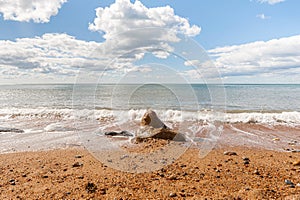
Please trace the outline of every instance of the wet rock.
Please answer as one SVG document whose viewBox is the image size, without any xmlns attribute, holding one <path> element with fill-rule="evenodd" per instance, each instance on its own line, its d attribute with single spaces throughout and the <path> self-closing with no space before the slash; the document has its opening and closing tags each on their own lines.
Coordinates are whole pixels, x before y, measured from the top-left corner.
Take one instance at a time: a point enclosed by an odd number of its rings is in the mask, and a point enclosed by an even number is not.
<svg viewBox="0 0 300 200">
<path fill-rule="evenodd" d="M 104 135 L 109 136 L 122 136 L 129 137 L 133 136 L 133 134 L 127 131 L 123 131 L 119 132 L 111 131 L 113 132 L 105 132 Z"/>
<path fill-rule="evenodd" d="M 14 128 L 0 127 L 0 133 L 3 132 L 9 132 L 22 133 L 25 131 L 20 129 Z"/>
<path fill-rule="evenodd" d="M 222 154 L 232 156 L 233 155 L 237 155 L 237 153 L 232 151 L 226 151 Z"/>
<path fill-rule="evenodd" d="M 182 134 L 172 130 L 171 129 L 159 128 L 145 127 L 147 128 L 140 129 L 140 130 L 138 133 L 136 138 L 135 139 L 136 142 L 142 142 L 146 139 L 150 138 L 157 139 L 169 140 L 180 141 L 185 141 L 185 137 Z"/>
</svg>

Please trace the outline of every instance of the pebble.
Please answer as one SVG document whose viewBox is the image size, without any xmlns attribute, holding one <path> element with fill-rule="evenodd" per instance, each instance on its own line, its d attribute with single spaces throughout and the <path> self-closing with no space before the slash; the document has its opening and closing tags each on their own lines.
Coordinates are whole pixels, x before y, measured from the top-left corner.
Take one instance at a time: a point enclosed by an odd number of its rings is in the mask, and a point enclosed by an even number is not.
<svg viewBox="0 0 300 200">
<path fill-rule="evenodd" d="M 294 183 L 287 179 L 285 180 L 285 184 L 290 185 L 294 185 Z"/>
<path fill-rule="evenodd" d="M 251 160 L 247 157 L 243 157 L 241 158 L 245 161 L 249 161 Z"/>
<path fill-rule="evenodd" d="M 15 181 L 16 180 L 12 179 L 8 181 L 10 182 L 9 183 L 12 185 L 16 185 Z"/>
<path fill-rule="evenodd" d="M 236 152 L 226 151 L 222 154 L 232 156 L 233 155 L 237 155 L 237 153 Z"/>
<path fill-rule="evenodd" d="M 244 163 L 246 165 L 251 163 L 247 160 L 245 160 Z"/>
<path fill-rule="evenodd" d="M 171 192 L 169 195 L 169 197 L 176 197 L 178 195 L 175 193 Z"/>
<path fill-rule="evenodd" d="M 293 165 L 296 166 L 300 166 L 300 160 L 293 162 Z"/>
<path fill-rule="evenodd" d="M 75 155 L 75 158 L 82 158 L 84 156 L 80 155 Z"/>
<path fill-rule="evenodd" d="M 296 186 L 299 187 L 300 187 L 300 183 L 297 183 Z"/>
<path fill-rule="evenodd" d="M 42 178 L 48 178 L 48 175 L 43 175 Z"/>
<path fill-rule="evenodd" d="M 255 170 L 254 170 L 253 174 L 260 175 L 259 171 L 257 169 Z"/>
<path fill-rule="evenodd" d="M 79 167 L 83 166 L 83 164 L 78 162 L 76 162 L 71 166 L 74 167 Z"/>
<path fill-rule="evenodd" d="M 278 138 L 274 138 L 273 141 L 280 141 L 280 139 Z"/>
</svg>

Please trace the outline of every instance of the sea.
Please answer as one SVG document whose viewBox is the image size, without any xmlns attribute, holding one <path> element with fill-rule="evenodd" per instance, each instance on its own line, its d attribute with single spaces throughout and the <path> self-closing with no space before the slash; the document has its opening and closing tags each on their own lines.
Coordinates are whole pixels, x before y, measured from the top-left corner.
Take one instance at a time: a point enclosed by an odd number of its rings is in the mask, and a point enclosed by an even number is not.
<svg viewBox="0 0 300 200">
<path fill-rule="evenodd" d="M 185 134 L 191 143 L 209 141 L 209 149 L 222 145 L 253 147 L 284 151 L 294 151 L 299 149 L 300 137 L 300 84 L 226 84 L 222 85 L 192 84 L 81 84 L 34 84 L 23 85 L 0 85 L 0 153 L 9 153 L 14 152 L 44 150 L 77 146 L 84 146 L 89 149 L 89 144 L 85 141 L 94 141 L 91 148 L 114 148 L 118 142 L 114 143 L 105 139 L 104 132 L 127 130 L 134 135 L 138 133 L 140 119 L 149 108 L 155 111 L 157 115 L 168 127 L 173 128 Z M 130 143 L 131 138 L 123 139 L 118 140 L 124 143 Z"/>
</svg>

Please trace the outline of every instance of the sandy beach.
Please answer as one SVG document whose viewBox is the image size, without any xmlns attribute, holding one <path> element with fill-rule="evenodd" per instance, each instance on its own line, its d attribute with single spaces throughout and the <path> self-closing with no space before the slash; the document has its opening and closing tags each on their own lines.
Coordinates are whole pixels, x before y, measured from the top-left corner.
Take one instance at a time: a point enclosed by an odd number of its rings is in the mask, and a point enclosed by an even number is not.
<svg viewBox="0 0 300 200">
<path fill-rule="evenodd" d="M 108 167 L 97 160 L 85 149 L 76 147 L 67 149 L 33 152 L 12 153 L 0 155 L 1 176 L 0 183 L 0 199 L 7 199 L 300 199 L 300 153 L 270 151 L 261 149 L 241 147 L 223 147 L 214 149 L 203 160 L 198 157 L 199 149 L 191 148 L 172 164 L 161 169 L 147 173 L 129 173 L 118 171 Z M 224 151 L 235 152 L 237 155 L 224 155 Z"/>
</svg>

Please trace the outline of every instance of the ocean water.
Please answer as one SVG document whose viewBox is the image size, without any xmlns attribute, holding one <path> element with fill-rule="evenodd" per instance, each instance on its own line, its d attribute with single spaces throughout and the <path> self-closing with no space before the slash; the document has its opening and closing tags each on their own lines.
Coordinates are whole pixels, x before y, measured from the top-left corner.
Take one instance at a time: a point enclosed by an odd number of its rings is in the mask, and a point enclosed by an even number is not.
<svg viewBox="0 0 300 200">
<path fill-rule="evenodd" d="M 270 131 L 281 132 L 273 129 L 278 126 L 292 128 L 293 135 L 290 140 L 296 139 L 300 136 L 299 132 L 300 118 L 300 85 L 247 85 L 243 84 L 217 85 L 194 84 L 190 85 L 146 84 L 117 85 L 111 84 L 94 85 L 90 84 L 55 84 L 51 85 L 6 85 L 0 86 L 0 152 L 6 152 L 43 149 L 81 145 L 81 133 L 93 133 L 100 134 L 108 130 L 118 130 L 125 129 L 134 132 L 138 125 L 139 121 L 147 109 L 153 109 L 166 124 L 171 127 L 181 126 L 181 130 L 192 138 L 200 134 L 204 126 L 210 127 L 214 126 L 215 130 L 226 124 L 227 130 L 231 126 L 229 131 L 233 132 L 237 130 L 236 124 L 254 124 L 258 126 L 273 127 L 264 133 L 256 133 L 267 135 Z M 23 130 L 23 133 L 8 130 L 13 128 Z M 252 134 L 253 130 L 245 131 Z"/>
</svg>

